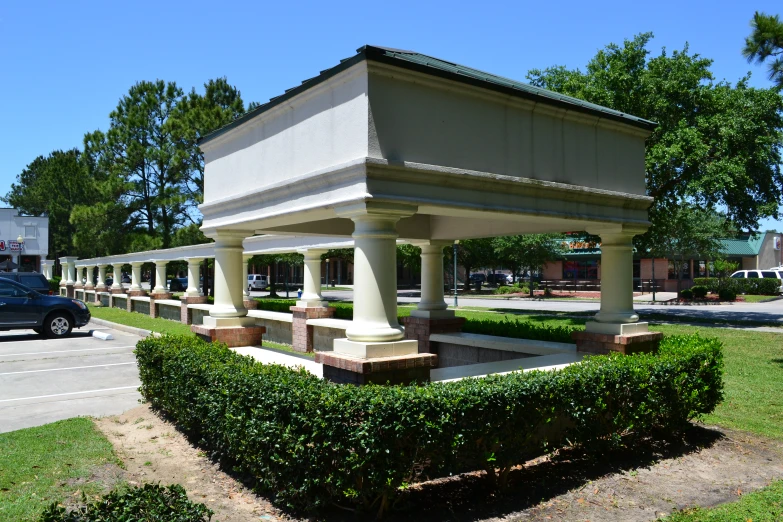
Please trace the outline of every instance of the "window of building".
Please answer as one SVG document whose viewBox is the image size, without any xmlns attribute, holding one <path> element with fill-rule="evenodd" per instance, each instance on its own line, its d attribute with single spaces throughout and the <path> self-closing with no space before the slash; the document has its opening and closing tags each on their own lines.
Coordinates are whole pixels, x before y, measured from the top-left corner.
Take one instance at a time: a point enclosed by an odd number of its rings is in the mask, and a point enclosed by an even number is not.
<svg viewBox="0 0 783 522">
<path fill-rule="evenodd" d="M 701 260 L 697 261 L 694 261 L 697 277 L 703 278 L 708 277 L 709 269 L 709 262 L 705 260 Z"/>
<path fill-rule="evenodd" d="M 598 279 L 598 260 L 590 260 L 588 261 L 563 261 L 563 279 Z"/>
<path fill-rule="evenodd" d="M 636 279 L 640 279 L 641 277 L 641 260 L 637 259 L 633 259 L 633 278 Z"/>
<path fill-rule="evenodd" d="M 687 280 L 691 279 L 690 261 L 686 260 L 681 262 L 682 279 Z M 675 271 L 675 266 L 673 261 L 669 259 L 668 266 L 668 279 L 673 280 L 678 279 L 677 275 Z"/>
<path fill-rule="evenodd" d="M 37 237 L 36 230 L 36 226 L 34 225 L 25 225 L 24 228 L 24 238 L 29 239 L 34 239 Z"/>
</svg>

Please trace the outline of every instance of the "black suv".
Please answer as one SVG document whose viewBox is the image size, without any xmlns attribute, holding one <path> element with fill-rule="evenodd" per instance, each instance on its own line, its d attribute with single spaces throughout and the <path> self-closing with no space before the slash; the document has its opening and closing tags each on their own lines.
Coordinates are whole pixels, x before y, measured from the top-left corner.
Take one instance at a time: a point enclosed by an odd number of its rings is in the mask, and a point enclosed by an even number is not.
<svg viewBox="0 0 783 522">
<path fill-rule="evenodd" d="M 89 322 L 91 315 L 86 305 L 81 301 L 64 297 L 44 295 L 23 285 L 7 279 L 0 279 L 0 330 L 32 329 L 37 333 L 53 338 L 61 338 L 69 335 L 74 327 L 78 328 L 84 326 Z"/>
<path fill-rule="evenodd" d="M 0 278 L 8 279 L 14 281 L 30 288 L 44 295 L 52 295 L 49 283 L 43 274 L 35 272 L 5 272 L 0 274 Z"/>
</svg>

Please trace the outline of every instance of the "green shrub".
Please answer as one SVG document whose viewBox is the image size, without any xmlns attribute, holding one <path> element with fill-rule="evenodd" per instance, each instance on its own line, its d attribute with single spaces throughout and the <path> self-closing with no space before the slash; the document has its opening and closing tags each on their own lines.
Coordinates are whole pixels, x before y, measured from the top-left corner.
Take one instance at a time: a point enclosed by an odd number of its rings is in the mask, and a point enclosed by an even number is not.
<svg viewBox="0 0 783 522">
<path fill-rule="evenodd" d="M 49 286 L 49 288 L 53 295 L 59 295 L 60 289 L 59 291 L 59 286 L 61 281 L 61 277 L 55 276 L 48 280 Z"/>
<path fill-rule="evenodd" d="M 696 285 L 691 288 L 692 293 L 695 298 L 703 299 L 707 296 L 708 290 L 706 286 L 700 285 Z"/>
<path fill-rule="evenodd" d="M 689 289 L 683 289 L 680 293 L 680 297 L 684 299 L 691 299 L 695 296 L 694 295 L 693 291 Z"/>
<path fill-rule="evenodd" d="M 171 522 L 208 522 L 214 513 L 203 504 L 190 502 L 183 487 L 176 484 L 166 487 L 146 483 L 143 487 L 134 487 L 126 491 L 113 491 L 98 501 L 78 508 L 70 512 L 54 503 L 39 517 L 39 522 L 117 522 L 157 520 Z"/>
<path fill-rule="evenodd" d="M 519 287 L 515 286 L 500 286 L 494 290 L 494 293 L 503 295 L 508 294 L 516 293 L 520 292 L 520 291 Z"/>
<path fill-rule="evenodd" d="M 512 320 L 505 316 L 504 321 L 497 321 L 490 319 L 467 319 L 463 326 L 462 331 L 468 333 L 482 334 L 505 337 L 567 343 L 572 343 L 571 335 L 573 331 L 584 329 L 578 326 L 559 326 L 516 319 Z"/>
<path fill-rule="evenodd" d="M 718 294 L 720 301 L 736 301 L 737 294 L 735 290 L 731 288 L 724 288 L 719 290 Z"/>
<path fill-rule="evenodd" d="M 741 279 L 727 278 L 723 279 L 713 278 L 695 278 L 693 284 L 707 287 L 710 292 L 719 293 L 721 289 L 728 289 L 732 290 L 737 294 L 742 293 L 756 295 L 777 295 L 781 284 L 781 280 L 770 278 L 748 279 Z"/>
<path fill-rule="evenodd" d="M 384 511 L 398 491 L 411 483 L 483 468 L 501 486 L 511 467 L 565 444 L 596 445 L 632 443 L 632 439 L 656 433 L 671 433 L 686 427 L 688 421 L 712 411 L 722 398 L 722 353 L 720 341 L 692 336 L 664 338 L 657 355 L 595 356 L 559 371 L 522 372 L 419 386 L 358 386 L 333 384 L 300 370 L 274 365 L 264 365 L 237 354 L 218 343 L 208 344 L 194 337 L 143 338 L 136 347 L 143 398 L 166 412 L 185 430 L 197 437 L 216 459 L 230 459 L 236 471 L 250 477 L 258 489 L 271 495 L 277 504 L 305 511 L 333 504 L 347 504 Z"/>
</svg>

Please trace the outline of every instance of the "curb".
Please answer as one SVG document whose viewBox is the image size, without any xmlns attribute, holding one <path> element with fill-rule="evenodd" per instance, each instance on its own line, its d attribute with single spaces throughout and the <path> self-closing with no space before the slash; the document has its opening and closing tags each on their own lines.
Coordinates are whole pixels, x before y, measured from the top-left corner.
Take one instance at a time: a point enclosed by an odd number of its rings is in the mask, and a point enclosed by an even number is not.
<svg viewBox="0 0 783 522">
<path fill-rule="evenodd" d="M 143 338 L 151 336 L 160 337 L 159 333 L 144 329 L 129 326 L 112 322 L 102 319 L 91 317 L 90 322 L 99 325 L 109 327 L 116 330 L 137 335 Z"/>
</svg>

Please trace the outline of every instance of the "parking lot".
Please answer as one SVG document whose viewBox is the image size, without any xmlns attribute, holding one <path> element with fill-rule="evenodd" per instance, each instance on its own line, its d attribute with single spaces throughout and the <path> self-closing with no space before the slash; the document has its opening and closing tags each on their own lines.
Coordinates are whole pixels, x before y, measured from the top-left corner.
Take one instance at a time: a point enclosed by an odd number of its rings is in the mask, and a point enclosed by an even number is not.
<svg viewBox="0 0 783 522">
<path fill-rule="evenodd" d="M 100 416 L 121 413 L 137 405 L 140 396 L 137 390 L 139 379 L 135 358 L 132 352 L 139 336 L 90 324 L 74 332 L 69 339 L 45 339 L 30 330 L 0 332 L 0 432 L 6 432 L 82 415 Z M 115 339 L 106 341 L 91 336 L 91 329 L 111 333 Z"/>
</svg>

